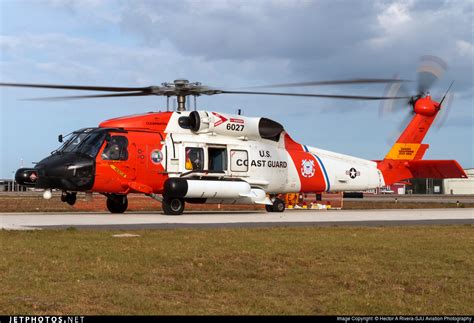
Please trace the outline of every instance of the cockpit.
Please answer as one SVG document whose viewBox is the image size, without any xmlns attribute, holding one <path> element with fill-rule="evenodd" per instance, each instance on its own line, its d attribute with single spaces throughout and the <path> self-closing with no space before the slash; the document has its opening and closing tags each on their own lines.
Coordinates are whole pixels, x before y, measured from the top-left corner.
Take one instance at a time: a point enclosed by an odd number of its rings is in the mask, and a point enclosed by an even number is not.
<svg viewBox="0 0 474 323">
<path fill-rule="evenodd" d="M 97 154 L 107 134 L 107 133 L 104 129 L 92 128 L 86 128 L 73 132 L 65 137 L 69 137 L 63 144 L 56 152 L 63 153 L 67 153 L 74 152 L 87 155 L 94 158 Z"/>
<path fill-rule="evenodd" d="M 34 186 L 38 188 L 57 188 L 66 191 L 84 191 L 92 188 L 94 181 L 96 163 L 96 159 L 100 151 L 100 159 L 106 161 L 123 161 L 128 160 L 128 139 L 125 130 L 118 128 L 85 128 L 73 132 L 65 136 L 66 140 L 63 142 L 63 136 L 59 136 L 59 141 L 64 143 L 59 148 L 51 153 L 51 155 L 40 161 L 34 169 L 26 168 L 22 168 L 18 170 L 15 176 L 17 181 L 23 185 L 27 185 Z M 35 175 L 33 180 L 31 176 L 33 172 Z"/>
<path fill-rule="evenodd" d="M 128 150 L 127 152 L 128 141 L 127 137 L 122 135 L 113 135 L 109 134 L 109 130 L 113 130 L 113 132 L 121 131 L 117 129 L 91 128 L 86 128 L 74 132 L 64 137 L 69 137 L 60 148 L 59 148 L 53 153 L 76 153 L 89 156 L 90 157 L 95 158 L 103 144 L 104 140 L 108 141 L 101 155 L 103 160 L 128 160 Z"/>
</svg>

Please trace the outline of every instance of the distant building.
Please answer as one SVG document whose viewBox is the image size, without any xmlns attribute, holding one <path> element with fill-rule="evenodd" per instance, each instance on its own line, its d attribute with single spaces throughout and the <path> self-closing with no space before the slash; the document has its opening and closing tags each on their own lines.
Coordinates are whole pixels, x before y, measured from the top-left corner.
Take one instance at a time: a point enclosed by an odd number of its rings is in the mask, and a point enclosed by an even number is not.
<svg viewBox="0 0 474 323">
<path fill-rule="evenodd" d="M 463 179 L 459 178 L 451 179 L 445 179 L 443 182 L 444 190 L 444 194 L 474 194 L 474 168 L 464 169 L 469 178 Z"/>
<path fill-rule="evenodd" d="M 406 194 L 444 194 L 443 189 L 443 179 L 421 178 L 411 179 L 407 182 L 411 183 L 406 185 Z"/>
<path fill-rule="evenodd" d="M 376 189 L 366 191 L 366 193 L 379 194 L 474 194 L 474 168 L 467 169 L 464 169 L 469 178 L 438 179 L 424 178 L 411 179 L 403 183 L 397 183 Z"/>
<path fill-rule="evenodd" d="M 0 179 L 0 192 L 17 191 L 25 191 L 28 189 L 27 188 L 18 184 L 11 179 Z"/>
</svg>

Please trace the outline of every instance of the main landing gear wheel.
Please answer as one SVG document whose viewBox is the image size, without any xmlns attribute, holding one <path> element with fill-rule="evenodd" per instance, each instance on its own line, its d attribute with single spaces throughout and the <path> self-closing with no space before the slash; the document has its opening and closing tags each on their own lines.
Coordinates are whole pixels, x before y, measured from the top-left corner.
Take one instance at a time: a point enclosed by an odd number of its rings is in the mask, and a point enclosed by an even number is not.
<svg viewBox="0 0 474 323">
<path fill-rule="evenodd" d="M 185 208 L 185 204 L 184 199 L 180 198 L 164 197 L 162 203 L 162 208 L 163 210 L 166 215 L 181 215 L 183 212 Z"/>
<path fill-rule="evenodd" d="M 128 206 L 128 200 L 126 195 L 110 195 L 108 196 L 107 197 L 107 202 L 106 202 L 108 210 L 112 213 L 123 213 L 127 210 Z"/>
<path fill-rule="evenodd" d="M 284 201 L 278 198 L 276 198 L 273 203 L 273 205 L 266 205 L 265 207 L 268 213 L 269 212 L 283 212 L 285 209 L 285 205 Z"/>
<path fill-rule="evenodd" d="M 63 192 L 61 196 L 61 201 L 64 202 L 65 202 L 72 206 L 76 203 L 77 197 L 77 193 L 75 192 Z"/>
</svg>

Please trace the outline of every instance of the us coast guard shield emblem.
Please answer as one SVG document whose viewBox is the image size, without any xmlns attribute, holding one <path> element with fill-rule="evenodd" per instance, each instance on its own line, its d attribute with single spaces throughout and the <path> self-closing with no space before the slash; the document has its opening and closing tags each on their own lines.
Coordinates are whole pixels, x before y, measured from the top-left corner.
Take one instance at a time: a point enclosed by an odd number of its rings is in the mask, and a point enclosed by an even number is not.
<svg viewBox="0 0 474 323">
<path fill-rule="evenodd" d="M 302 162 L 301 168 L 301 172 L 302 176 L 307 178 L 315 176 L 314 175 L 315 171 L 314 164 L 314 160 L 307 160 L 303 159 Z"/>
</svg>

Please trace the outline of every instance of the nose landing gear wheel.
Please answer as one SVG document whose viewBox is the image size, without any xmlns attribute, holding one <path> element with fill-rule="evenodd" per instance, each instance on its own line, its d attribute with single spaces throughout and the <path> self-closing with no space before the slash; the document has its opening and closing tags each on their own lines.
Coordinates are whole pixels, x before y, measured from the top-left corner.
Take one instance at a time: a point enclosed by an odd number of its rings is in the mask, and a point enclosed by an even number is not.
<svg viewBox="0 0 474 323">
<path fill-rule="evenodd" d="M 284 201 L 278 198 L 276 198 L 273 203 L 273 205 L 266 205 L 265 207 L 268 213 L 269 212 L 283 212 L 285 209 L 285 205 Z"/>
<path fill-rule="evenodd" d="M 128 206 L 128 200 L 126 195 L 111 195 L 107 197 L 107 202 L 106 202 L 108 210 L 112 213 L 123 213 L 127 210 Z"/>
<path fill-rule="evenodd" d="M 162 203 L 162 208 L 165 214 L 168 215 L 180 215 L 184 212 L 185 204 L 184 199 L 180 198 L 178 198 L 164 197 Z"/>
</svg>

